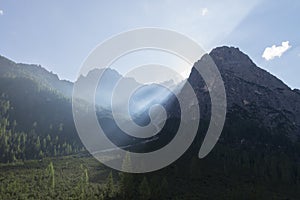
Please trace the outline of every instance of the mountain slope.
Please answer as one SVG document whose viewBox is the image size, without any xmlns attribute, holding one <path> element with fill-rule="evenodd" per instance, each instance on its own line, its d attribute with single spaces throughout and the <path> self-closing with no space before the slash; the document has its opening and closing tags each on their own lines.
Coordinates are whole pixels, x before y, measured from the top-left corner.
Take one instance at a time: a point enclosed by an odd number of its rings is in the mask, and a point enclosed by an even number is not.
<svg viewBox="0 0 300 200">
<path fill-rule="evenodd" d="M 72 89 L 72 83 L 68 81 L 62 80 L 59 79 L 57 75 L 50 72 L 43 68 L 39 65 L 16 63 L 0 55 L 0 77 L 19 78 L 23 78 L 30 79 L 34 81 L 41 86 L 49 88 L 50 90 L 54 90 L 66 96 L 67 97 L 71 97 Z"/>
<path fill-rule="evenodd" d="M 12 61 L 0 55 L 0 93 L 5 94 L 12 107 L 10 111 L 10 118 L 16 120 L 18 124 L 17 128 L 22 131 L 29 132 L 33 128 L 33 124 L 37 124 L 35 126 L 36 131 L 40 134 L 47 134 L 50 132 L 54 132 L 58 133 L 58 126 L 65 126 L 65 134 L 71 132 L 75 131 L 73 123 L 71 119 L 72 116 L 70 103 L 70 99 L 66 99 L 71 96 L 72 84 L 73 83 L 59 80 L 58 76 L 37 65 L 19 64 Z"/>
<path fill-rule="evenodd" d="M 246 112 L 254 119 L 259 122 L 260 126 L 264 127 L 273 133 L 279 133 L 288 135 L 289 138 L 295 141 L 300 135 L 300 96 L 298 90 L 292 90 L 280 80 L 266 71 L 256 66 L 249 57 L 236 48 L 230 47 L 220 47 L 213 50 L 210 55 L 216 64 L 221 74 L 225 85 L 227 100 L 228 113 L 237 112 L 237 108 Z M 200 105 L 206 116 L 209 115 L 210 103 L 207 88 L 201 77 L 195 69 L 193 68 L 188 80 L 195 90 L 200 102 Z M 200 59 L 194 66 L 195 68 L 200 67 L 204 62 Z"/>
</svg>

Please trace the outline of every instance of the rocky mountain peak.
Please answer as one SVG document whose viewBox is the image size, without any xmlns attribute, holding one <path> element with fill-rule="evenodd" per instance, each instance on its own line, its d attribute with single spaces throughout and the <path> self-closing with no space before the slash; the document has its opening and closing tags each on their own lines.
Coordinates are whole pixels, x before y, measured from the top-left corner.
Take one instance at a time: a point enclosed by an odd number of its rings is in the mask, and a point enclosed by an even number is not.
<svg viewBox="0 0 300 200">
<path fill-rule="evenodd" d="M 291 138 L 295 139 L 295 136 L 300 136 L 300 104 L 300 94 L 299 90 L 292 90 L 280 80 L 265 70 L 260 68 L 245 54 L 237 48 L 231 47 L 219 47 L 212 50 L 210 54 L 209 54 L 214 61 L 220 72 L 226 89 L 227 103 L 228 113 L 233 113 L 238 106 L 239 112 L 243 110 L 253 116 L 252 118 L 259 121 L 262 125 L 262 126 L 270 128 L 271 132 L 281 130 L 285 130 L 290 137 Z M 197 62 L 195 64 L 188 80 L 195 90 L 199 100 L 201 109 L 199 110 L 205 111 L 207 102 L 209 102 L 209 96 L 207 92 L 205 84 L 195 68 L 201 68 L 206 64 L 207 54 Z"/>
<path fill-rule="evenodd" d="M 245 64 L 248 64 L 249 66 L 253 64 L 252 60 L 250 59 L 248 55 L 244 54 L 239 48 L 234 47 L 222 46 L 223 47 L 218 47 L 212 50 L 210 54 L 211 57 L 213 57 L 215 62 L 217 63 L 221 62 L 224 63 L 228 63 L 228 64 L 237 62 Z"/>
<path fill-rule="evenodd" d="M 238 49 L 239 48 L 231 47 L 224 46 L 213 49 L 209 55 L 210 55 L 218 67 L 221 73 L 238 78 L 242 79 L 245 81 L 250 82 L 254 84 L 274 90 L 274 89 L 285 90 L 285 89 L 290 90 L 290 88 L 280 80 L 265 70 L 257 66 L 250 58 L 250 57 Z"/>
</svg>

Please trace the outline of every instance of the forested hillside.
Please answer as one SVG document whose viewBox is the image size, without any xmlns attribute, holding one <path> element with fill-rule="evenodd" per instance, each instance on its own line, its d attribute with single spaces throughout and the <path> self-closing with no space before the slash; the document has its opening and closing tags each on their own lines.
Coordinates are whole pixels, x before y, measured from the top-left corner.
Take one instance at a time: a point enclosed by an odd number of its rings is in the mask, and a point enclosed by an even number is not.
<svg viewBox="0 0 300 200">
<path fill-rule="evenodd" d="M 57 133 L 51 130 L 51 127 L 49 127 L 50 131 L 46 134 L 45 132 L 41 133 L 37 126 L 38 126 L 37 122 L 33 122 L 31 129 L 27 131 L 21 131 L 17 129 L 18 122 L 14 119 L 10 117 L 10 113 L 13 108 L 6 94 L 0 95 L 0 151 L 1 153 L 0 158 L 0 162 L 5 163 L 11 162 L 22 161 L 30 159 L 39 159 L 50 156 L 68 155 L 69 154 L 78 152 L 83 149 L 73 140 L 67 139 L 67 136 L 62 135 L 63 125 L 60 126 L 56 131 Z"/>
</svg>

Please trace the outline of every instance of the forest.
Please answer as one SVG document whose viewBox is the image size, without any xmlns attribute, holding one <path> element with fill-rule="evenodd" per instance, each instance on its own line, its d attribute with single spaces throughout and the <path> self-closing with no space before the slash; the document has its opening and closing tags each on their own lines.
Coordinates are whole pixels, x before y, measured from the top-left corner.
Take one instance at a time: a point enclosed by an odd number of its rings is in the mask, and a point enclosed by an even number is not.
<svg viewBox="0 0 300 200">
<path fill-rule="evenodd" d="M 0 151 L 1 153 L 0 162 L 5 163 L 9 163 L 18 161 L 22 161 L 30 159 L 40 159 L 44 157 L 64 155 L 67 155 L 81 151 L 84 148 L 69 143 L 65 140 L 62 140 L 59 136 L 59 134 L 55 135 L 40 135 L 36 134 L 35 128 L 37 125 L 36 121 L 32 125 L 32 129 L 28 133 L 24 132 L 20 132 L 16 130 L 17 123 L 15 119 L 11 122 L 10 122 L 8 114 L 11 107 L 10 102 L 6 98 L 3 93 L 0 97 Z M 63 130 L 63 125 L 61 124 L 59 131 Z"/>
<path fill-rule="evenodd" d="M 298 199 L 300 188 L 300 166 L 297 159 L 300 146 L 298 142 L 292 143 L 279 136 L 270 137 L 269 133 L 254 122 L 228 124 L 225 128 L 223 135 L 216 147 L 207 158 L 200 160 L 196 155 L 202 137 L 200 133 L 191 148 L 186 152 L 184 156 L 168 167 L 155 172 L 144 174 L 131 174 L 119 172 L 110 169 L 97 161 L 85 151 L 83 147 L 67 141 L 57 135 L 47 135 L 43 136 L 36 133 L 34 123 L 30 132 L 19 132 L 15 127 L 18 122 L 9 118 L 9 111 L 12 107 L 5 95 L 1 95 L 0 106 L 1 110 L 0 125 L 0 149 L 1 155 L 0 174 L 0 199 L 129 199 L 140 199 L 144 200 L 155 199 L 204 199 L 208 198 L 223 199 L 259 199 Z M 130 164 L 130 156 L 123 161 L 124 166 Z M 230 115 L 231 121 L 238 120 L 239 116 Z M 260 144 L 254 141 L 262 141 Z M 247 138 L 251 133 L 252 137 Z"/>
</svg>

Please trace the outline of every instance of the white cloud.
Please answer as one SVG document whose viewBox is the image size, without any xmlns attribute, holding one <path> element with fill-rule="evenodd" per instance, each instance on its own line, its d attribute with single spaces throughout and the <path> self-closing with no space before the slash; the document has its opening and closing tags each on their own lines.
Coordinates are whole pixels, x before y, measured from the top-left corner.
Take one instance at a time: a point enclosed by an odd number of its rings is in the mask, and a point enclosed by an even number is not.
<svg viewBox="0 0 300 200">
<path fill-rule="evenodd" d="M 262 57 L 266 59 L 264 60 L 271 60 L 275 58 L 276 57 L 281 57 L 283 54 L 284 53 L 290 48 L 292 47 L 289 45 L 289 41 L 285 41 L 287 42 L 282 42 L 281 46 L 277 46 L 273 45 L 272 47 L 267 47 L 264 51 Z"/>
<path fill-rule="evenodd" d="M 4 11 L 0 9 L 0 15 L 3 15 L 4 13 Z"/>
<path fill-rule="evenodd" d="M 203 16 L 207 15 L 208 11 L 208 8 L 203 8 L 201 12 L 202 17 Z"/>
</svg>

